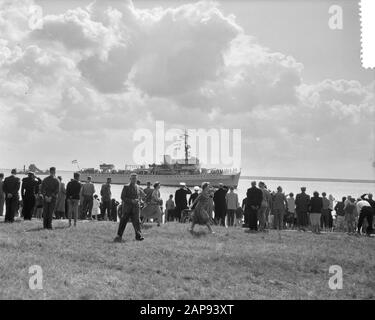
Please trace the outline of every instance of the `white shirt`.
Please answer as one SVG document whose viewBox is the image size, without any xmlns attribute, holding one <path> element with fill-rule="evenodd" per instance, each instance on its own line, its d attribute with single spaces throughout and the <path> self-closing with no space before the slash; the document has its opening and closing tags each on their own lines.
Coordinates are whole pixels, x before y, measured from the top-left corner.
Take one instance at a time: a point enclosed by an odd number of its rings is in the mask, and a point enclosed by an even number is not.
<svg viewBox="0 0 375 320">
<path fill-rule="evenodd" d="M 360 214 L 363 207 L 371 207 L 369 203 L 368 202 L 364 200 L 361 200 L 356 203 L 357 211 Z"/>
</svg>

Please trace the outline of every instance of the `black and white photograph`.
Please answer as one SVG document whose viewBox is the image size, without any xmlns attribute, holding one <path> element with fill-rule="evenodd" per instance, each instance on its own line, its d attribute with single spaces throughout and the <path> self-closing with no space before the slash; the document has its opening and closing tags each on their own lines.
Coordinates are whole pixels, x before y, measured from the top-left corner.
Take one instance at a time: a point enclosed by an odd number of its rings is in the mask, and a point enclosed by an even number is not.
<svg viewBox="0 0 375 320">
<path fill-rule="evenodd" d="M 240 312 L 236 302 L 255 300 L 375 300 L 375 71 L 367 66 L 371 55 L 362 42 L 373 37 L 361 17 L 375 21 L 375 13 L 365 9 L 366 0 L 119 0 L 0 0 L 0 300 L 112 300 L 135 301 L 132 313 L 137 320 L 147 316 L 165 318 L 215 316 L 230 317 Z"/>
</svg>

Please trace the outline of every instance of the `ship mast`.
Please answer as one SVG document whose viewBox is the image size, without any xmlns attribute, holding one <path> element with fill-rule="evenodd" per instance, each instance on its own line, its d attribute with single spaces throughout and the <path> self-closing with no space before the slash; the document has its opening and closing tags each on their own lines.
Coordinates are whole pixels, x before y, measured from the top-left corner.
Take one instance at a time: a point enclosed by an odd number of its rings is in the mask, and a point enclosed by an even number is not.
<svg viewBox="0 0 375 320">
<path fill-rule="evenodd" d="M 184 143 L 185 159 L 185 165 L 189 164 L 188 163 L 188 151 L 189 147 L 188 142 L 188 136 L 187 131 L 185 128 L 184 137 Z"/>
</svg>

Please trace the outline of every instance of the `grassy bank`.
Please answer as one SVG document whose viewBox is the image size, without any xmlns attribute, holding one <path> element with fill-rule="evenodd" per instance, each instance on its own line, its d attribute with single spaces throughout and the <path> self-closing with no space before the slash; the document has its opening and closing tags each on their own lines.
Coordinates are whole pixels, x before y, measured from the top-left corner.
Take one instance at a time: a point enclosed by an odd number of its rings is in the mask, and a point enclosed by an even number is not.
<svg viewBox="0 0 375 320">
<path fill-rule="evenodd" d="M 68 228 L 65 221 L 54 222 L 55 231 L 40 230 L 41 222 L 36 221 L 8 224 L 0 223 L 0 299 L 268 299 L 375 299 L 375 239 L 335 233 L 316 235 L 305 233 L 284 231 L 279 234 L 275 231 L 265 234 L 249 234 L 238 228 L 215 227 L 216 234 L 210 236 L 203 227 L 194 236 L 187 232 L 188 225 L 173 223 L 159 227 L 149 225 L 144 231 L 145 241 L 135 242 L 132 226 L 128 226 L 124 236 L 126 243 L 111 243 L 117 229 L 117 222 L 82 222 L 75 228 Z M 343 290 L 331 290 L 328 285 L 330 265 L 340 265 L 343 270 Z M 40 265 L 43 270 L 43 290 L 29 290 L 29 267 L 33 265 Z"/>
</svg>

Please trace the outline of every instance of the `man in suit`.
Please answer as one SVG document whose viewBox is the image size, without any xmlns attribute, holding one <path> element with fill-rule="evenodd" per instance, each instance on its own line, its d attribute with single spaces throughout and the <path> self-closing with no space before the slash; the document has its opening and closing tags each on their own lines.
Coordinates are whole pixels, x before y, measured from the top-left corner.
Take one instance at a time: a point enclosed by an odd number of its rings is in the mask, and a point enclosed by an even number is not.
<svg viewBox="0 0 375 320">
<path fill-rule="evenodd" d="M 122 213 L 117 234 L 113 242 L 122 242 L 122 237 L 129 219 L 131 219 L 134 228 L 135 234 L 135 238 L 138 242 L 144 240 L 144 239 L 141 233 L 140 222 L 140 192 L 139 188 L 137 184 L 137 173 L 132 173 L 130 177 L 130 183 L 124 186 L 122 192 L 121 196 L 122 202 Z"/>
<path fill-rule="evenodd" d="M 29 171 L 27 177 L 23 179 L 22 178 L 21 195 L 23 202 L 23 214 L 24 220 L 31 220 L 33 211 L 35 204 L 35 194 L 37 193 L 39 185 L 41 182 L 40 178 L 37 180 L 33 172 Z"/>
<path fill-rule="evenodd" d="M 228 188 L 226 187 L 221 183 L 219 185 L 219 190 L 215 191 L 213 199 L 214 203 L 215 219 L 217 224 L 220 224 L 221 226 L 225 226 L 225 218 L 227 209 L 226 202 L 226 195 L 228 191 Z"/>
<path fill-rule="evenodd" d="M 247 190 L 247 207 L 249 214 L 249 225 L 250 231 L 257 231 L 258 211 L 260 209 L 262 202 L 263 198 L 263 194 L 262 190 L 256 187 L 256 181 L 252 181 L 250 186 L 252 187 Z"/>
<path fill-rule="evenodd" d="M 183 182 L 181 182 L 180 185 L 181 187 L 175 193 L 175 202 L 176 206 L 175 211 L 175 217 L 180 223 L 181 221 L 181 214 L 183 210 L 188 208 L 187 196 L 187 195 L 192 193 L 190 189 L 185 186 L 187 185 Z"/>
<path fill-rule="evenodd" d="M 19 202 L 19 198 L 20 180 L 16 175 L 17 174 L 16 169 L 12 169 L 11 174 L 11 176 L 6 177 L 3 183 L 3 184 L 2 188 L 6 198 L 6 209 L 5 222 L 9 222 L 10 223 L 14 222 L 14 218 L 16 213 L 18 209 Z"/>
<path fill-rule="evenodd" d="M 298 230 L 306 231 L 306 227 L 307 228 L 309 223 L 308 216 L 308 210 L 310 201 L 310 197 L 306 192 L 306 187 L 301 187 L 301 193 L 297 194 L 295 202 L 296 208 L 297 222 L 297 226 Z"/>
<path fill-rule="evenodd" d="M 59 188 L 60 184 L 58 179 L 55 177 L 56 172 L 56 168 L 51 166 L 50 171 L 50 175 L 44 179 L 41 185 L 41 190 L 44 197 L 43 210 L 43 227 L 46 229 L 52 229 L 52 223 L 53 213 L 55 209 L 57 197 L 59 192 Z"/>
<path fill-rule="evenodd" d="M 0 173 L 0 216 L 3 216 L 3 213 L 5 201 L 5 195 L 3 191 L 3 184 L 4 174 L 2 173 Z"/>
</svg>

